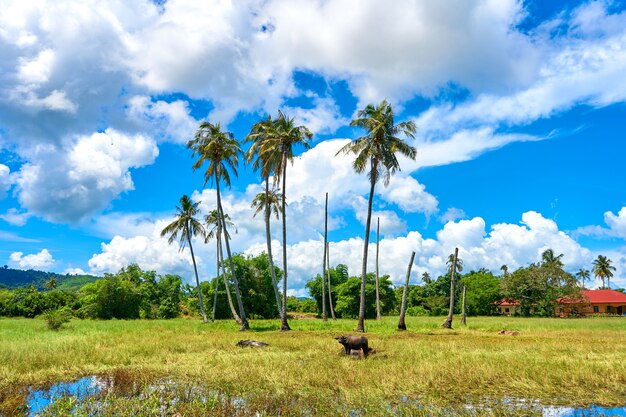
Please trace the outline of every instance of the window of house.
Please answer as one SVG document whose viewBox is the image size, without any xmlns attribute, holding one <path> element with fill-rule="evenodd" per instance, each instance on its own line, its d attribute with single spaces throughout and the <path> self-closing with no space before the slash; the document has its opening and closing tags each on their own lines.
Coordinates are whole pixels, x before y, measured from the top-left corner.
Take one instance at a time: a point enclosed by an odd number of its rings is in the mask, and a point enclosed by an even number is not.
<svg viewBox="0 0 626 417">
<path fill-rule="evenodd" d="M 560 309 L 559 307 L 559 312 L 562 313 L 564 313 L 564 309 L 562 306 Z"/>
<path fill-rule="evenodd" d="M 593 306 L 593 309 L 594 313 L 599 313 L 599 307 L 597 306 Z"/>
<path fill-rule="evenodd" d="M 505 308 L 505 313 L 509 313 L 509 308 Z"/>
</svg>

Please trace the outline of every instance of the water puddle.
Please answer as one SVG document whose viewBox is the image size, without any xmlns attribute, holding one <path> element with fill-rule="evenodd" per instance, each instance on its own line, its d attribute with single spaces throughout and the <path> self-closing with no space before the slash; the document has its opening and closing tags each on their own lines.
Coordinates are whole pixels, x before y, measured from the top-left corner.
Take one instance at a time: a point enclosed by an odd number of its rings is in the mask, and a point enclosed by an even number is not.
<svg viewBox="0 0 626 417">
<path fill-rule="evenodd" d="M 247 400 L 242 397 L 227 397 L 223 394 L 213 391 L 206 391 L 200 387 L 187 384 L 181 384 L 171 380 L 163 380 L 140 387 L 136 384 L 121 383 L 111 376 L 89 376 L 73 381 L 54 384 L 44 389 L 30 388 L 26 403 L 28 408 L 27 415 L 33 417 L 40 415 L 44 410 L 59 399 L 70 397 L 76 400 L 75 404 L 78 407 L 89 399 L 115 391 L 119 393 L 121 388 L 126 397 L 146 398 L 155 394 L 172 405 L 179 402 L 199 401 L 213 403 L 227 403 L 235 409 L 243 410 L 247 408 Z M 601 407 L 593 405 L 586 408 L 578 408 L 559 406 L 544 406 L 534 401 L 507 401 L 511 410 L 521 411 L 526 410 L 533 415 L 540 415 L 544 417 L 582 417 L 601 416 L 626 417 L 626 407 Z M 102 401 L 97 399 L 95 405 L 97 409 L 105 405 Z M 480 407 L 469 405 L 465 409 L 478 411 Z M 354 409 L 349 415 L 356 417 L 362 414 Z M 405 404 L 414 402 L 403 396 L 402 400 Z M 422 409 L 421 405 L 415 403 L 416 407 Z"/>
</svg>

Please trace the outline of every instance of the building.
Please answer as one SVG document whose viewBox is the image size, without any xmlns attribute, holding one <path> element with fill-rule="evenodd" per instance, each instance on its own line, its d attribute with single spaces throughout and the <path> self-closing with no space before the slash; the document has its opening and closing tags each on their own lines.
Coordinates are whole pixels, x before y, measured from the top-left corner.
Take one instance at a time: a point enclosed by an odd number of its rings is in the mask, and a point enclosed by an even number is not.
<svg viewBox="0 0 626 417">
<path fill-rule="evenodd" d="M 589 315 L 598 314 L 617 315 L 622 316 L 626 315 L 626 294 L 613 290 L 604 289 L 602 290 L 582 290 L 582 297 L 576 299 L 564 298 L 557 299 L 559 306 L 556 308 L 555 315 L 561 317 L 567 317 L 573 315 Z"/>
<path fill-rule="evenodd" d="M 520 313 L 520 304 L 517 300 L 513 299 L 503 299 L 494 303 L 499 314 L 504 315 L 511 316 Z"/>
</svg>

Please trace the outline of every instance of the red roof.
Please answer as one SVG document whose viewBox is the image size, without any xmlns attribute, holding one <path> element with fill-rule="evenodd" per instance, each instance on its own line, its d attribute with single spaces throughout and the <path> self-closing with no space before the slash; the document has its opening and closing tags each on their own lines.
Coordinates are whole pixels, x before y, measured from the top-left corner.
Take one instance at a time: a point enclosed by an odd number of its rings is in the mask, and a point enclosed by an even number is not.
<svg viewBox="0 0 626 417">
<path fill-rule="evenodd" d="M 492 304 L 504 306 L 518 306 L 520 305 L 519 301 L 518 301 L 514 299 L 503 299 L 492 303 Z"/>
<path fill-rule="evenodd" d="M 585 301 L 594 304 L 607 304 L 611 303 L 626 304 L 626 294 L 618 291 L 612 290 L 582 290 L 582 296 Z M 579 299 L 570 299 L 565 298 L 559 299 L 556 301 L 563 304 L 576 304 L 582 301 Z"/>
</svg>

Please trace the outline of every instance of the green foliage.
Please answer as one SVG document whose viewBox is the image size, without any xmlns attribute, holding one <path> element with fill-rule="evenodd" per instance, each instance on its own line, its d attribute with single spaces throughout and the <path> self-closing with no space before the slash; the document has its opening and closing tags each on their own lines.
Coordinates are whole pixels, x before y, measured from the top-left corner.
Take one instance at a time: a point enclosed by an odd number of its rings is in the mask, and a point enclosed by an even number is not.
<svg viewBox="0 0 626 417">
<path fill-rule="evenodd" d="M 335 311 L 337 316 L 345 318 L 353 318 L 358 317 L 359 312 L 360 298 L 361 279 L 357 277 L 351 277 L 343 283 L 337 286 L 337 298 Z M 381 307 L 381 313 L 384 315 L 391 313 L 396 305 L 396 299 L 392 284 L 387 274 L 379 278 L 379 287 Z M 365 318 L 376 318 L 375 291 L 375 274 L 371 273 L 366 276 L 365 295 L 366 303 Z"/>
<path fill-rule="evenodd" d="M 55 282 L 50 280 L 56 280 L 54 288 L 65 290 L 74 290 L 87 283 L 95 281 L 97 277 L 89 275 L 63 275 L 54 273 L 35 270 L 23 270 L 7 268 L 0 268 L 0 287 L 17 288 L 22 288 L 31 285 L 35 286 L 39 290 L 46 288 L 46 283 L 51 283 Z"/>
<path fill-rule="evenodd" d="M 66 323 L 70 322 L 72 317 L 72 312 L 68 307 L 64 307 L 56 310 L 50 310 L 44 314 L 44 318 L 47 324 L 47 327 L 51 330 L 58 330 Z"/>
<path fill-rule="evenodd" d="M 413 306 L 408 308 L 407 307 L 406 314 L 408 316 L 417 316 L 415 317 L 422 316 L 428 316 L 430 312 L 423 307 L 421 306 Z"/>
<path fill-rule="evenodd" d="M 293 296 L 287 296 L 287 312 L 310 313 L 318 313 L 317 304 L 315 300 L 307 298 L 300 298 Z"/>
<path fill-rule="evenodd" d="M 333 304 L 333 308 L 336 308 L 338 296 L 337 287 L 341 284 L 345 283 L 349 279 L 347 265 L 340 264 L 333 268 L 331 267 L 329 271 L 331 278 L 331 292 Z M 314 278 L 306 283 L 305 287 L 309 292 L 310 296 L 315 300 L 316 306 L 315 312 L 322 312 L 322 279 L 320 273 Z M 327 283 L 328 279 L 326 276 L 323 282 Z M 328 293 L 325 297 L 328 303 Z"/>
<path fill-rule="evenodd" d="M 495 276 L 490 272 L 471 272 L 462 277 L 461 284 L 466 286 L 466 313 L 471 316 L 482 315 L 490 315 L 495 314 L 496 308 L 494 302 L 502 299 L 501 283 L 499 278 Z"/>
</svg>

